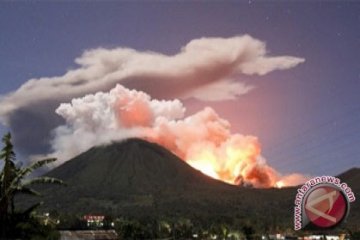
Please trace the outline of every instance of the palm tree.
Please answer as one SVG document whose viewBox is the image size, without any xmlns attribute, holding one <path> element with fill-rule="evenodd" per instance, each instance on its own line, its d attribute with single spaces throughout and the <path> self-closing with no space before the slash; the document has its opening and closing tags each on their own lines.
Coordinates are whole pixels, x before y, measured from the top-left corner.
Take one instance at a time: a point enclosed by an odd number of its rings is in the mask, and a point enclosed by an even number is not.
<svg viewBox="0 0 360 240">
<path fill-rule="evenodd" d="M 16 158 L 11 140 L 11 134 L 7 133 L 2 139 L 4 146 L 0 153 L 0 159 L 4 160 L 4 165 L 2 170 L 0 173 L 0 223 L 2 227 L 1 231 L 4 235 L 10 227 L 10 221 L 11 216 L 14 216 L 15 209 L 14 200 L 15 195 L 19 193 L 34 195 L 40 195 L 38 192 L 31 188 L 31 185 L 36 184 L 50 183 L 55 184 L 63 184 L 62 180 L 48 177 L 38 177 L 30 179 L 25 178 L 35 170 L 55 161 L 56 159 L 52 158 L 41 160 L 34 163 L 29 166 L 24 168 L 16 167 L 15 162 Z M 38 206 L 41 204 L 37 203 L 32 206 L 23 212 L 23 214 L 28 214 Z"/>
<path fill-rule="evenodd" d="M 8 190 L 12 180 L 14 178 L 13 174 L 15 169 L 14 159 L 15 161 L 15 154 L 13 150 L 13 146 L 10 140 L 11 140 L 11 136 L 10 134 L 6 134 L 3 138 L 2 140 L 5 145 L 3 149 L 1 150 L 0 154 L 0 158 L 4 160 L 4 164 L 2 172 L 0 174 L 0 184 L 1 182 L 0 189 L 0 222 L 2 227 L 1 231 L 2 233 L 6 232 L 6 228 L 8 216 L 9 200 L 10 200 L 8 195 L 6 194 Z"/>
</svg>

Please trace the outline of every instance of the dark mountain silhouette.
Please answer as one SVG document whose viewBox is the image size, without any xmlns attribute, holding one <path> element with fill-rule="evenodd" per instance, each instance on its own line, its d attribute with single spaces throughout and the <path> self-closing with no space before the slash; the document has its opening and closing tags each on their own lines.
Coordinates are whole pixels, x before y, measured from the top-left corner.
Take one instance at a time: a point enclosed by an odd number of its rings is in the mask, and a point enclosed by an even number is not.
<svg viewBox="0 0 360 240">
<path fill-rule="evenodd" d="M 209 177 L 194 169 L 169 151 L 157 144 L 138 139 L 131 139 L 121 142 L 116 142 L 109 145 L 94 147 L 83 153 L 46 174 L 48 176 L 56 177 L 65 181 L 69 185 L 41 189 L 44 194 L 45 207 L 79 213 L 98 212 L 126 215 L 145 215 L 158 213 L 166 215 L 175 214 L 190 214 L 189 209 L 202 213 L 210 210 L 209 202 L 223 204 L 220 198 L 224 195 L 232 195 L 243 194 L 238 187 L 227 184 Z"/>
<path fill-rule="evenodd" d="M 61 212 L 68 212 L 80 214 L 89 213 L 101 213 L 119 216 L 140 217 L 164 217 L 168 216 L 175 217 L 179 216 L 200 219 L 222 220 L 227 219 L 253 219 L 260 224 L 274 225 L 283 224 L 292 227 L 294 200 L 297 187 L 278 189 L 257 189 L 233 186 L 211 178 L 194 169 L 169 151 L 157 144 L 138 139 L 130 139 L 125 141 L 113 143 L 109 145 L 94 147 L 51 171 L 46 175 L 64 180 L 69 186 L 60 186 L 43 189 L 44 195 L 45 209 L 55 209 Z M 341 180 L 347 182 L 355 192 L 359 189 L 360 169 L 352 169 L 338 176 Z M 353 203 L 348 221 L 352 224 L 359 224 L 359 204 Z"/>
<path fill-rule="evenodd" d="M 360 193 L 360 168 L 352 168 L 342 173 L 337 176 L 341 181 L 346 183 L 352 188 L 353 192 L 358 193 Z"/>
<path fill-rule="evenodd" d="M 345 183 L 350 187 L 351 187 L 352 191 L 355 195 L 356 198 L 355 202 L 352 202 L 350 208 L 350 213 L 348 218 L 347 223 L 351 228 L 355 229 L 355 228 L 359 229 L 360 223 L 360 168 L 353 168 L 337 176 L 341 181 Z"/>
<path fill-rule="evenodd" d="M 138 139 L 130 139 L 123 142 L 119 142 L 104 146 L 94 147 L 57 168 L 47 174 L 49 176 L 55 176 L 64 180 L 71 186 L 76 186 L 86 190 L 94 191 L 103 196 L 111 196 L 122 195 L 123 193 L 146 194 L 152 194 L 161 191 L 168 191 L 176 193 L 188 190 L 192 191 L 202 189 L 225 188 L 232 188 L 232 186 L 216 180 L 204 175 L 191 167 L 186 163 L 170 152 L 157 144 Z"/>
</svg>

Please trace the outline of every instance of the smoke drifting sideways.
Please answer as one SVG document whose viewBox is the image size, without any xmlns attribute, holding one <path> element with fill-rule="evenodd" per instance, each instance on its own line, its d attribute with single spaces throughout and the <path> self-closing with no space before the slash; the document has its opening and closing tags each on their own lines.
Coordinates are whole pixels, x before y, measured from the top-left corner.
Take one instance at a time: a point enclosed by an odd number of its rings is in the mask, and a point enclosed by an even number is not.
<svg viewBox="0 0 360 240">
<path fill-rule="evenodd" d="M 171 55 L 147 51 L 138 51 L 133 49 L 122 47 L 111 49 L 100 48 L 87 50 L 75 61 L 78 67 L 67 71 L 63 76 L 45 77 L 37 79 L 31 79 L 26 82 L 15 91 L 0 97 L 0 122 L 11 129 L 17 149 L 25 156 L 48 152 L 52 129 L 64 123 L 63 119 L 54 113 L 61 102 L 68 102 L 75 98 L 101 91 L 109 91 L 118 83 L 128 88 L 143 91 L 158 99 L 170 99 L 177 98 L 181 99 L 192 98 L 204 101 L 219 101 L 233 99 L 250 91 L 254 87 L 241 81 L 241 75 L 264 75 L 275 70 L 283 70 L 292 68 L 305 61 L 305 59 L 291 56 L 269 56 L 265 43 L 248 35 L 225 38 L 201 38 L 192 40 L 183 47 L 177 54 Z"/>
<path fill-rule="evenodd" d="M 193 167 L 210 176 L 228 183 L 238 185 L 250 185 L 256 187 L 279 187 L 299 184 L 307 179 L 303 175 L 297 174 L 283 176 L 267 164 L 265 159 L 261 154 L 260 143 L 256 137 L 237 134 L 232 134 L 230 130 L 230 123 L 218 116 L 212 108 L 208 107 L 190 116 L 185 117 L 185 108 L 179 100 L 159 100 L 153 99 L 147 94 L 141 91 L 130 90 L 119 84 L 108 93 L 100 92 L 73 99 L 70 103 L 62 103 L 55 112 L 65 119 L 66 124 L 55 128 L 55 136 L 52 142 L 53 153 L 45 157 L 58 157 L 58 165 L 93 146 L 111 143 L 112 141 L 135 137 L 145 139 L 159 144 L 170 150 Z"/>
</svg>

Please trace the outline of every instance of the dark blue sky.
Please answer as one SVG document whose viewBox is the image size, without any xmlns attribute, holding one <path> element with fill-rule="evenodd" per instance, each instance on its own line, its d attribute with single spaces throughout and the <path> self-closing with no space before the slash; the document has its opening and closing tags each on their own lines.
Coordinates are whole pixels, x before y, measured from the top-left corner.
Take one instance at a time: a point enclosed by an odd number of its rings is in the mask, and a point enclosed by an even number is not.
<svg viewBox="0 0 360 240">
<path fill-rule="evenodd" d="M 270 164 L 281 172 L 299 172 L 311 174 L 337 174 L 360 163 L 360 3 L 353 1 L 284 1 L 272 2 L 268 1 L 188 2 L 178 2 L 140 1 L 136 3 L 124 2 L 0 2 L 0 94 L 5 94 L 16 89 L 30 78 L 61 75 L 67 70 L 75 67 L 74 59 L 87 49 L 102 47 L 110 48 L 124 46 L 140 50 L 148 50 L 171 54 L 175 53 L 190 40 L 201 37 L 230 37 L 236 35 L 247 34 L 266 42 L 271 55 L 289 55 L 305 58 L 306 62 L 293 69 L 274 72 L 265 76 L 241 77 L 256 86 L 255 90 L 237 100 L 218 103 L 206 103 L 195 101 L 185 101 L 190 112 L 198 110 L 206 105 L 210 105 L 225 118 L 229 119 L 233 126 L 233 131 L 258 136 L 263 146 L 263 154 Z M 6 130 L 2 127 L 1 132 Z"/>
</svg>

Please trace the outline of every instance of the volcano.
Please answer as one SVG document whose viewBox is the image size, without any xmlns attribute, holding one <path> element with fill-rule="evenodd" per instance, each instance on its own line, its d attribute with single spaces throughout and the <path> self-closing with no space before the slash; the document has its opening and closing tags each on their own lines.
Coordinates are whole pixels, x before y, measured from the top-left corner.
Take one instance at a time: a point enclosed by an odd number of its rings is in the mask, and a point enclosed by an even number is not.
<svg viewBox="0 0 360 240">
<path fill-rule="evenodd" d="M 168 150 L 157 144 L 138 139 L 129 139 L 124 141 L 101 146 L 94 147 L 47 173 L 47 176 L 59 178 L 66 182 L 68 186 L 51 186 L 42 189 L 45 210 L 55 209 L 61 212 L 81 214 L 98 213 L 119 216 L 139 217 L 176 216 L 202 219 L 254 219 L 265 224 L 283 224 L 292 225 L 294 201 L 297 187 L 278 189 L 257 189 L 230 185 L 211 178 L 196 170 Z M 349 180 L 354 190 L 358 190 L 356 182 L 360 175 L 359 169 L 353 169 L 340 176 L 343 181 Z M 354 209 L 356 213 L 359 209 L 359 205 L 355 202 Z M 356 217 L 358 214 L 351 213 L 350 218 Z"/>
<path fill-rule="evenodd" d="M 196 191 L 220 189 L 233 189 L 234 187 L 209 177 L 194 169 L 175 155 L 159 145 L 139 139 L 129 139 L 123 142 L 119 142 L 103 146 L 94 147 L 57 168 L 47 174 L 49 176 L 58 178 L 64 180 L 71 188 L 75 187 L 78 191 L 92 194 L 96 192 L 98 196 L 113 198 L 130 194 L 153 194 L 165 192 L 170 192 L 174 194 L 178 194 L 190 191 Z"/>
<path fill-rule="evenodd" d="M 42 189 L 45 193 L 45 200 L 50 208 L 65 209 L 72 212 L 115 212 L 123 214 L 127 212 L 135 213 L 134 208 L 139 209 L 139 213 L 146 213 L 162 210 L 166 212 L 176 209 L 180 212 L 187 211 L 188 207 L 195 204 L 197 208 L 203 208 L 205 203 L 223 193 L 238 192 L 239 188 L 214 179 L 189 166 L 188 164 L 166 149 L 157 144 L 138 139 L 129 139 L 122 142 L 117 142 L 107 145 L 94 147 L 58 167 L 45 175 L 58 178 L 67 183 L 66 187 L 60 186 Z M 187 204 L 186 208 L 180 207 Z"/>
</svg>

